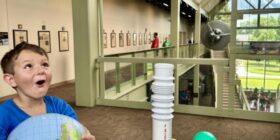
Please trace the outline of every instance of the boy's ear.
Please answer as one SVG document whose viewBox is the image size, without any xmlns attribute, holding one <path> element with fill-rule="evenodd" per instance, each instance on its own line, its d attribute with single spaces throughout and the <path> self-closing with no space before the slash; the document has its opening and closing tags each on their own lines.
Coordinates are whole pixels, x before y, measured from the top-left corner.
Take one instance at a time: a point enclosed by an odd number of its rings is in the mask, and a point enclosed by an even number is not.
<svg viewBox="0 0 280 140">
<path fill-rule="evenodd" d="M 12 74 L 7 74 L 7 73 L 3 75 L 4 81 L 12 87 L 16 87 L 17 85 Z"/>
</svg>

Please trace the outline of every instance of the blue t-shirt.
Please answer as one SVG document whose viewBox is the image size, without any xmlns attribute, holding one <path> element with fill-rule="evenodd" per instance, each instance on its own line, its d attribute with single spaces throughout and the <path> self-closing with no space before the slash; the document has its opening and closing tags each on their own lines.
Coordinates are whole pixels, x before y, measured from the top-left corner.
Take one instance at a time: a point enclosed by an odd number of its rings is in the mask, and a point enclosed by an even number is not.
<svg viewBox="0 0 280 140">
<path fill-rule="evenodd" d="M 13 99 L 9 99 L 2 104 L 0 106 L 0 140 L 6 140 L 10 132 L 22 122 L 30 117 L 32 117 L 26 113 L 21 109 L 14 103 Z M 77 116 L 75 112 L 71 106 L 68 103 L 61 99 L 57 97 L 51 96 L 45 96 L 44 99 L 46 106 L 47 113 L 56 113 L 65 115 L 73 118 L 77 120 L 78 120 Z"/>
</svg>

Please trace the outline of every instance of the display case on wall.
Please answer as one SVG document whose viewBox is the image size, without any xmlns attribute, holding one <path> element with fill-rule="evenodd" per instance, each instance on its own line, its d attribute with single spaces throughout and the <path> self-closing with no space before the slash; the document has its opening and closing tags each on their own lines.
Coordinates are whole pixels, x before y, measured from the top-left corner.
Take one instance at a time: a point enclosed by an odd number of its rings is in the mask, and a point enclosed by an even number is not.
<svg viewBox="0 0 280 140">
<path fill-rule="evenodd" d="M 133 46 L 136 46 L 137 44 L 137 34 L 135 33 L 133 33 Z"/>
<path fill-rule="evenodd" d="M 120 31 L 119 36 L 119 47 L 124 47 L 124 35 L 122 31 Z"/>
<path fill-rule="evenodd" d="M 0 46 L 4 46 L 9 44 L 8 36 L 8 32 L 0 32 Z"/>
<path fill-rule="evenodd" d="M 38 31 L 38 43 L 40 47 L 44 49 L 47 53 L 50 53 L 51 51 L 51 44 L 50 31 Z"/>
<path fill-rule="evenodd" d="M 59 51 L 61 52 L 65 51 L 69 51 L 69 40 L 68 31 L 58 31 L 59 45 Z"/>
<path fill-rule="evenodd" d="M 110 36 L 111 38 L 111 48 L 115 48 L 116 46 L 116 34 L 113 29 Z"/>
<path fill-rule="evenodd" d="M 28 31 L 26 30 L 19 30 L 15 29 L 17 30 L 13 30 L 13 41 L 14 47 L 18 44 L 24 41 L 24 42 L 28 42 Z"/>
<path fill-rule="evenodd" d="M 103 47 L 106 48 L 107 48 L 107 32 L 106 34 L 105 30 L 103 30 Z"/>
<path fill-rule="evenodd" d="M 138 36 L 139 40 L 139 45 L 142 45 L 142 33 L 139 33 L 139 38 Z"/>
<path fill-rule="evenodd" d="M 127 35 L 126 39 L 127 37 L 127 46 L 130 46 L 131 44 L 131 35 L 129 31 L 128 31 L 126 35 Z"/>
</svg>

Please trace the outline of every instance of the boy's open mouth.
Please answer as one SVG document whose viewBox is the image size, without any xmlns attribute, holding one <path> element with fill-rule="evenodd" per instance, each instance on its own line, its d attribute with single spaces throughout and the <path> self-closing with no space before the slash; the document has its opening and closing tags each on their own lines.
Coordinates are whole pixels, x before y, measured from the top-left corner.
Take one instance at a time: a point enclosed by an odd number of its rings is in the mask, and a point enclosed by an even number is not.
<svg viewBox="0 0 280 140">
<path fill-rule="evenodd" d="M 35 83 L 38 85 L 43 85 L 45 82 L 45 80 L 40 80 Z"/>
</svg>

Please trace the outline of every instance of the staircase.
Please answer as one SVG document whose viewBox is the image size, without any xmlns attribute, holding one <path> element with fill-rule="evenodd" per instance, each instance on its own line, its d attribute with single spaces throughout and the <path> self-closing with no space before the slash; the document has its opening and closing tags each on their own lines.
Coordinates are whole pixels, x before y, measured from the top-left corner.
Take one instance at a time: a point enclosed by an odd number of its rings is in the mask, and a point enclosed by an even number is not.
<svg viewBox="0 0 280 140">
<path fill-rule="evenodd" d="M 229 103 L 229 72 L 226 72 L 224 76 L 223 83 L 223 88 L 222 92 L 223 90 L 222 97 L 222 109 L 228 109 Z M 221 50 L 217 51 L 212 50 L 211 53 L 211 57 L 214 58 L 227 58 L 227 56 L 225 50 Z M 235 92 L 234 97 L 234 109 L 237 110 L 242 109 L 241 103 L 239 99 L 238 94 L 239 93 Z"/>
<path fill-rule="evenodd" d="M 229 79 L 229 72 L 226 72 L 225 76 L 224 74 L 223 87 L 222 102 L 222 109 L 228 109 L 229 101 L 229 81 L 228 83 Z M 234 109 L 242 109 L 241 103 L 239 99 L 238 94 L 239 93 L 235 92 L 234 97 Z"/>
</svg>

